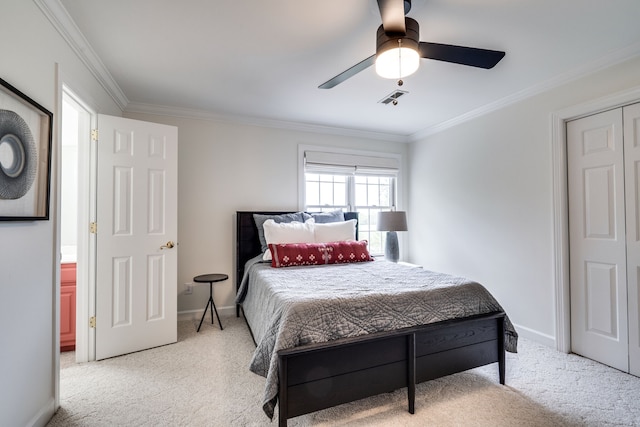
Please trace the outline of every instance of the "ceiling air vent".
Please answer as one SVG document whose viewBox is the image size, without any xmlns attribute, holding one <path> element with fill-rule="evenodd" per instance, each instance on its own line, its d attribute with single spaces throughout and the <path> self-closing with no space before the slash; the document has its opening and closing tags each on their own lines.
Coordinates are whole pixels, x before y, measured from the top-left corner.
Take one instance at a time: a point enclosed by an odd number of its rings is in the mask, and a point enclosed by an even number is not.
<svg viewBox="0 0 640 427">
<path fill-rule="evenodd" d="M 394 105 L 398 104 L 397 103 L 398 98 L 408 93 L 407 91 L 397 90 L 395 90 L 395 91 L 386 96 L 378 102 L 387 105 L 391 103 Z"/>
</svg>

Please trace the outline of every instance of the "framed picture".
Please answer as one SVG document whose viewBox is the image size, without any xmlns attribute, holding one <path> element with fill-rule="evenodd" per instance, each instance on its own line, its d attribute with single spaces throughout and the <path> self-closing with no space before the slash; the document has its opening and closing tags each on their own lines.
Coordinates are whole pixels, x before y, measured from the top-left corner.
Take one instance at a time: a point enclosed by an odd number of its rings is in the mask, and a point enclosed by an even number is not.
<svg viewBox="0 0 640 427">
<path fill-rule="evenodd" d="M 0 221 L 18 221 L 49 220 L 49 213 L 52 130 L 53 114 L 4 80 L 0 78 Z"/>
</svg>

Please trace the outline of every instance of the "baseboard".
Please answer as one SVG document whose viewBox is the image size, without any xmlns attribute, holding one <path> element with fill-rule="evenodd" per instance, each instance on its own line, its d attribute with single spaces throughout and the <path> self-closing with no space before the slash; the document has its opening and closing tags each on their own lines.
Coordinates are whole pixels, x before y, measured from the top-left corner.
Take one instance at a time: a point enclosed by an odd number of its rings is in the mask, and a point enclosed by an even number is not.
<svg viewBox="0 0 640 427">
<path fill-rule="evenodd" d="M 33 427 L 42 427 L 46 426 L 51 419 L 55 413 L 55 400 L 52 396 L 40 410 L 26 425 Z"/>
<path fill-rule="evenodd" d="M 520 325 L 514 324 L 514 326 L 520 337 L 526 338 L 551 348 L 557 349 L 557 345 L 555 337 L 540 332 Z"/>
<path fill-rule="evenodd" d="M 194 310 L 189 310 L 179 311 L 177 317 L 178 321 L 196 320 L 200 320 L 203 313 L 203 309 L 196 309 Z M 222 316 L 228 316 L 235 315 L 236 311 L 236 307 L 235 306 L 216 307 L 219 315 Z"/>
</svg>

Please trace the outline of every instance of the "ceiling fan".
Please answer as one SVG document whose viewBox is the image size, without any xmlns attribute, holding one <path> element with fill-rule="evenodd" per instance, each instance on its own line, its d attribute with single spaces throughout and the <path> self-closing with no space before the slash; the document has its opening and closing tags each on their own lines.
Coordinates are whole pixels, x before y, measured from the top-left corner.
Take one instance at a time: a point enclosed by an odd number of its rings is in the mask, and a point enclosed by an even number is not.
<svg viewBox="0 0 640 427">
<path fill-rule="evenodd" d="M 414 19 L 404 16 L 411 10 L 411 0 L 377 0 L 383 24 L 377 29 L 377 44 L 376 53 L 320 85 L 319 89 L 327 89 L 332 88 L 372 65 L 376 63 L 376 72 L 381 76 L 387 78 L 400 79 L 413 73 L 419 68 L 420 58 L 432 59 L 487 69 L 491 69 L 505 56 L 505 52 L 485 49 L 419 41 L 419 24 Z M 398 84 L 403 84 L 399 79 Z"/>
</svg>

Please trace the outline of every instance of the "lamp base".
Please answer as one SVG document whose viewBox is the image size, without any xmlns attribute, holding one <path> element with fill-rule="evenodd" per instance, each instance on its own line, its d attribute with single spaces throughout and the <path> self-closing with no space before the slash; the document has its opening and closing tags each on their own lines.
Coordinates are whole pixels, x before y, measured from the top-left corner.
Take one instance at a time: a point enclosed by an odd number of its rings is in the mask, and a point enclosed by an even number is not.
<svg viewBox="0 0 640 427">
<path fill-rule="evenodd" d="M 397 232 L 393 231 L 388 231 L 386 235 L 385 254 L 385 259 L 392 262 L 397 263 L 399 260 L 399 247 L 398 243 Z"/>
</svg>

